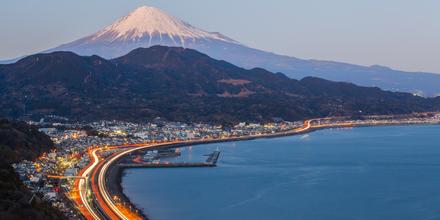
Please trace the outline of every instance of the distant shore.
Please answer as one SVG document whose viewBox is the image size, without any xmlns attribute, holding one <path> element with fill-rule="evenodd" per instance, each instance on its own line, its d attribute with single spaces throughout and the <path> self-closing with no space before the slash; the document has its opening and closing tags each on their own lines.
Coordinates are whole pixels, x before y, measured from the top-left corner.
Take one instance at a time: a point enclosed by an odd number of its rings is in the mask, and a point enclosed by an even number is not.
<svg viewBox="0 0 440 220">
<path fill-rule="evenodd" d="M 177 148 L 190 146 L 197 145 L 218 143 L 229 142 L 244 141 L 265 138 L 275 138 L 279 137 L 299 135 L 321 130 L 333 128 L 356 127 L 388 126 L 397 126 L 420 125 L 436 125 L 440 124 L 439 122 L 425 122 L 419 121 L 421 122 L 382 123 L 369 123 L 361 124 L 339 125 L 331 125 L 319 127 L 311 127 L 303 131 L 298 132 L 290 131 L 279 132 L 270 134 L 264 134 L 256 136 L 248 136 L 227 138 L 223 139 L 205 140 L 196 141 L 188 143 L 176 143 L 153 146 L 148 149 L 156 149 Z M 149 219 L 147 215 L 144 210 L 139 209 L 136 204 L 132 203 L 128 197 L 124 194 L 122 184 L 122 177 L 126 168 L 122 168 L 116 165 L 118 161 L 126 157 L 125 155 L 118 160 L 110 166 L 109 170 L 106 177 L 108 181 L 107 186 L 112 195 L 116 195 L 125 203 L 138 210 L 138 214 L 144 218 Z"/>
</svg>

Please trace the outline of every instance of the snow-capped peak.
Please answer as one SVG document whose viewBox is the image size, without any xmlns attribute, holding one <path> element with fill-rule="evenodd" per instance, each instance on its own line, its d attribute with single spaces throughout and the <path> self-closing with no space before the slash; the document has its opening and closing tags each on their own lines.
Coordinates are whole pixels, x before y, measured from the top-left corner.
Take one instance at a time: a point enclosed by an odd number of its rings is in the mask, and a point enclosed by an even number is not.
<svg viewBox="0 0 440 220">
<path fill-rule="evenodd" d="M 114 40 L 118 39 L 127 40 L 135 40 L 144 37 L 151 37 L 154 35 L 159 35 L 160 37 L 168 35 L 172 39 L 176 38 L 180 40 L 183 45 L 186 38 L 187 39 L 192 39 L 205 38 L 225 41 L 233 43 L 238 43 L 218 33 L 211 33 L 195 27 L 177 18 L 172 16 L 157 8 L 146 6 L 141 6 L 128 15 L 123 17 L 117 21 L 96 34 L 91 39 L 97 39 L 103 36 L 111 36 Z"/>
</svg>

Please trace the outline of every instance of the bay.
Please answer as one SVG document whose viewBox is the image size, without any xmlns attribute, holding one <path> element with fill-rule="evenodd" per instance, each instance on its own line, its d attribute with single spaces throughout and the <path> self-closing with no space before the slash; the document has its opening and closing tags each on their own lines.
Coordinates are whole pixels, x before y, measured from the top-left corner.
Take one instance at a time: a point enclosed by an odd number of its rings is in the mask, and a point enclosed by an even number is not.
<svg viewBox="0 0 440 220">
<path fill-rule="evenodd" d="M 221 151 L 218 167 L 209 168 L 137 169 L 128 169 L 124 171 L 122 182 L 124 192 L 136 206 L 144 210 L 147 216 L 153 220 L 190 219 L 324 219 L 415 219 L 440 219 L 440 126 L 384 126 L 347 129 L 333 129 L 317 131 L 303 135 L 277 138 L 235 142 L 210 144 L 181 148 L 182 156 L 176 160 L 187 161 L 203 161 L 207 154 L 217 149 Z"/>
</svg>

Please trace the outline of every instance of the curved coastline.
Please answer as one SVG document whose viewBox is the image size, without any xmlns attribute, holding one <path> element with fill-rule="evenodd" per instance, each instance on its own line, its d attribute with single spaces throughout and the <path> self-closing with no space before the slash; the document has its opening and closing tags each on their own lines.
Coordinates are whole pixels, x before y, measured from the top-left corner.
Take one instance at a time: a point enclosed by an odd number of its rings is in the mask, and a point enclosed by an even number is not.
<svg viewBox="0 0 440 220">
<path fill-rule="evenodd" d="M 234 137 L 225 139 L 203 140 L 191 142 L 180 143 L 160 144 L 154 145 L 149 147 L 150 149 L 169 148 L 177 148 L 190 146 L 197 145 L 230 142 L 243 141 L 266 138 L 275 138 L 289 136 L 299 135 L 313 132 L 319 130 L 335 128 L 354 127 L 391 126 L 425 125 L 438 125 L 439 123 L 414 122 L 412 123 L 375 123 L 356 125 L 351 124 L 349 125 L 337 125 L 331 126 L 311 127 L 300 132 L 290 131 L 280 132 L 276 133 L 253 136 Z M 149 219 L 148 215 L 142 210 L 137 207 L 136 204 L 132 203 L 128 197 L 124 194 L 122 186 L 122 177 L 126 168 L 122 168 L 116 165 L 119 160 L 127 156 L 126 154 L 120 158 L 110 165 L 109 169 L 106 174 L 107 184 L 107 188 L 113 195 L 117 195 L 122 201 L 137 211 L 140 216 L 145 219 Z"/>
</svg>

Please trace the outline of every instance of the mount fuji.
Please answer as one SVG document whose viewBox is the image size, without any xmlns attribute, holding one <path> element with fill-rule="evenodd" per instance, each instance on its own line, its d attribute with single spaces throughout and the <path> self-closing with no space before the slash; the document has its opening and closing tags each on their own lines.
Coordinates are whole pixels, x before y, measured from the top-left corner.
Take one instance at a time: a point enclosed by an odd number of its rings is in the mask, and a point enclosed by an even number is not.
<svg viewBox="0 0 440 220">
<path fill-rule="evenodd" d="M 198 28 L 194 27 L 187 23 L 167 14 L 159 9 L 152 7 L 143 6 L 138 8 L 128 15 L 121 18 L 109 26 L 94 34 L 47 51 L 49 52 L 56 51 L 71 51 L 83 55 L 98 55 L 107 58 L 115 58 L 126 54 L 132 50 L 141 47 L 149 47 L 157 45 L 181 47 L 188 48 L 197 49 L 203 52 L 212 50 L 215 51 L 223 47 L 242 47 L 239 43 L 219 33 L 208 32 Z"/>
<path fill-rule="evenodd" d="M 179 47 L 194 49 L 206 54 L 216 59 L 223 60 L 245 68 L 252 68 L 259 67 L 267 69 L 273 72 L 281 72 L 292 78 L 299 79 L 308 76 L 313 76 L 331 80 L 349 82 L 364 86 L 373 86 L 392 91 L 411 92 L 418 95 L 429 96 L 435 96 L 440 94 L 440 75 L 431 73 L 411 72 L 400 71 L 380 66 L 362 66 L 330 61 L 306 60 L 272 53 L 248 47 L 226 36 L 216 32 L 208 32 L 193 26 L 154 7 L 142 6 L 103 29 L 91 35 L 43 52 L 64 51 L 71 51 L 81 55 L 97 55 L 109 59 L 118 57 L 126 54 L 132 50 L 141 47 L 150 47 L 156 45 Z"/>
</svg>

